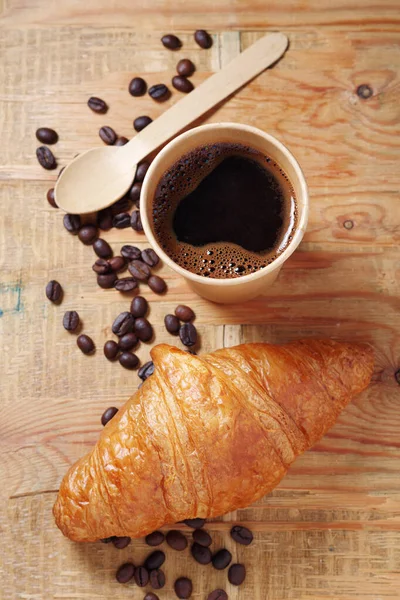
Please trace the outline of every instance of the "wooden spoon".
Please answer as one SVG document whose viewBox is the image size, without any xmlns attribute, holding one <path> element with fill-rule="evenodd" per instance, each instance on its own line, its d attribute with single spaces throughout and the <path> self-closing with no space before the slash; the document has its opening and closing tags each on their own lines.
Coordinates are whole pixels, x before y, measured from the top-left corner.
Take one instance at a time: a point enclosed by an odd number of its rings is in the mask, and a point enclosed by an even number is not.
<svg viewBox="0 0 400 600">
<path fill-rule="evenodd" d="M 287 48 L 288 42 L 286 35 L 279 33 L 272 33 L 263 37 L 235 58 L 223 69 L 211 76 L 189 94 L 180 100 L 132 139 L 129 143 L 122 147 L 106 146 L 90 150 L 78 156 L 66 167 L 55 186 L 55 196 L 57 205 L 69 213 L 83 214 L 93 212 L 109 206 L 124 195 L 131 185 L 135 175 L 137 164 L 179 132 L 242 86 L 280 58 Z"/>
</svg>

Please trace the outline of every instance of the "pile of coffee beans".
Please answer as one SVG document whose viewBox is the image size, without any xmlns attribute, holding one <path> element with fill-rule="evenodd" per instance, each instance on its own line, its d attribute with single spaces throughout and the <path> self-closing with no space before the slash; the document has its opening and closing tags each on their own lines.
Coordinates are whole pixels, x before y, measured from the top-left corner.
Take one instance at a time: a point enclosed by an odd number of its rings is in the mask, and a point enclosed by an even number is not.
<svg viewBox="0 0 400 600">
<path fill-rule="evenodd" d="M 192 322 L 195 318 L 195 314 L 190 307 L 183 305 L 178 305 L 175 310 L 175 314 L 167 314 L 164 318 L 164 323 L 167 331 L 173 335 L 179 335 L 181 341 L 186 347 L 191 348 L 196 345 L 198 339 L 196 327 L 194 326 Z"/>
</svg>

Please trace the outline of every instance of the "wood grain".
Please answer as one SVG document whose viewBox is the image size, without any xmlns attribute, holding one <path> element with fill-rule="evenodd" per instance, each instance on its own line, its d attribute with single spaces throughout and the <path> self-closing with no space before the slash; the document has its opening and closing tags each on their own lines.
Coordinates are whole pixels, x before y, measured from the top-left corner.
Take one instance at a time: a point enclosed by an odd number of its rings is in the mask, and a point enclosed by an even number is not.
<svg viewBox="0 0 400 600">
<path fill-rule="evenodd" d="M 99 416 L 108 405 L 120 405 L 138 386 L 138 377 L 103 358 L 101 345 L 110 337 L 112 320 L 129 302 L 114 291 L 98 289 L 92 274 L 93 251 L 62 229 L 62 215 L 47 204 L 44 193 L 56 177 L 36 165 L 34 130 L 41 125 L 55 126 L 61 137 L 54 149 L 61 168 L 77 153 L 101 143 L 96 132 L 106 123 L 128 138 L 133 134 L 132 119 L 143 113 L 155 118 L 180 97 L 176 92 L 164 106 L 126 93 L 131 76 L 142 74 L 150 84 L 169 81 L 179 58 L 190 57 L 198 67 L 192 81 L 199 83 L 268 30 L 280 28 L 291 36 L 286 58 L 208 116 L 208 121 L 229 120 L 254 124 L 281 138 L 297 156 L 309 183 L 311 202 L 310 223 L 303 243 L 283 268 L 278 281 L 264 296 L 245 305 L 216 306 L 197 298 L 180 278 L 162 266 L 169 290 L 164 298 L 148 293 L 157 342 L 177 342 L 163 328 L 163 316 L 182 300 L 195 308 L 203 352 L 247 341 L 284 342 L 304 335 L 369 341 L 376 349 L 376 370 L 372 386 L 349 406 L 330 433 L 297 461 L 279 487 L 255 505 L 210 523 L 215 548 L 225 545 L 249 568 L 246 585 L 236 590 L 226 582 L 226 574 L 195 566 L 186 553 L 168 552 L 167 586 L 159 598 L 173 598 L 173 578 L 186 574 L 194 578 L 196 599 L 204 599 L 213 587 L 226 587 L 231 600 L 313 600 L 398 599 L 400 586 L 399 386 L 394 376 L 400 366 L 399 287 L 399 112 L 400 23 L 397 0 L 330 3 L 324 0 L 252 2 L 127 2 L 123 0 L 49 3 L 38 0 L 3 0 L 0 4 L 0 201 L 0 327 L 2 376 L 0 380 L 0 530 L 2 538 L 0 599 L 41 599 L 144 598 L 138 587 L 116 585 L 113 572 L 129 557 L 137 563 L 149 552 L 141 539 L 122 551 L 101 544 L 75 545 L 64 539 L 54 526 L 51 509 L 59 482 L 68 465 L 91 446 L 100 430 Z M 98 350 L 93 358 L 80 355 L 74 340 L 61 326 L 63 312 L 78 309 L 86 332 L 94 337 Z M 251 548 L 237 547 L 228 536 L 232 521 L 247 523 L 256 534 Z M 114 230 L 104 235 L 116 252 L 124 242 L 146 247 L 144 237 L 129 230 Z M 54 277 L 62 283 L 66 293 L 61 307 L 50 305 L 44 295 L 44 284 Z M 214 35 L 212 50 L 202 52 L 192 40 L 193 29 L 206 26 Z M 182 52 L 168 53 L 158 41 L 166 31 L 177 32 L 184 44 Z M 85 105 L 89 95 L 101 95 L 111 106 L 106 116 L 93 115 Z M 359 84 L 370 84 L 374 95 L 365 101 L 355 93 Z M 149 344 L 139 350 L 141 360 L 148 359 Z"/>
</svg>

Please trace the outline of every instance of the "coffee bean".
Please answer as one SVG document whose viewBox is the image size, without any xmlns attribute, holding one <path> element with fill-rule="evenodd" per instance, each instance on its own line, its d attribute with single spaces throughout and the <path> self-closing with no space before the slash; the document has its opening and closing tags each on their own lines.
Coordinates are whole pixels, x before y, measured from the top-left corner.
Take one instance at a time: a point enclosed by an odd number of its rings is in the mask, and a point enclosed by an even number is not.
<svg viewBox="0 0 400 600">
<path fill-rule="evenodd" d="M 80 216 L 78 215 L 72 214 L 68 214 L 68 213 L 64 215 L 63 220 L 63 224 L 67 231 L 73 234 L 77 234 L 80 228 L 81 224 Z"/>
<path fill-rule="evenodd" d="M 80 350 L 85 354 L 89 354 L 94 352 L 95 348 L 95 346 L 93 340 L 88 336 L 84 334 L 81 334 L 77 339 L 77 344 Z"/>
<path fill-rule="evenodd" d="M 136 204 L 139 202 L 141 193 L 142 183 L 140 182 L 135 182 L 131 188 L 129 192 L 129 197 L 132 202 Z"/>
<path fill-rule="evenodd" d="M 148 92 L 152 99 L 153 99 L 160 102 L 167 100 L 170 96 L 170 92 L 168 88 L 165 84 L 157 84 L 150 87 Z"/>
<path fill-rule="evenodd" d="M 180 328 L 179 332 L 179 336 L 182 342 L 185 346 L 190 347 L 195 345 L 197 340 L 197 331 L 195 327 L 192 323 L 184 323 Z"/>
<path fill-rule="evenodd" d="M 88 224 L 90 225 L 84 225 L 79 229 L 78 236 L 81 241 L 86 245 L 91 245 L 96 239 L 98 235 L 98 231 L 96 226 Z"/>
<path fill-rule="evenodd" d="M 175 550 L 182 551 L 186 549 L 188 542 L 186 538 L 180 531 L 176 530 L 169 530 L 166 536 L 166 540 L 168 545 Z"/>
<path fill-rule="evenodd" d="M 149 580 L 149 575 L 148 571 L 145 567 L 141 566 L 140 566 L 135 569 L 134 578 L 136 584 L 140 587 L 144 587 L 148 584 Z"/>
<path fill-rule="evenodd" d="M 253 535 L 251 531 L 247 528 L 239 525 L 235 525 L 230 529 L 230 534 L 234 541 L 238 543 L 246 546 L 250 544 L 253 540 Z"/>
<path fill-rule="evenodd" d="M 185 600 L 191 597 L 193 587 L 190 579 L 185 577 L 181 577 L 176 580 L 174 584 L 174 589 L 177 596 L 180 600 L 181 599 Z"/>
<path fill-rule="evenodd" d="M 108 360 L 112 360 L 116 359 L 117 356 L 119 351 L 119 346 L 116 342 L 112 340 L 109 340 L 105 342 L 103 351 L 105 356 Z"/>
<path fill-rule="evenodd" d="M 116 289 L 121 292 L 129 292 L 137 288 L 138 284 L 136 280 L 132 277 L 124 277 L 126 278 L 121 278 L 116 280 L 114 285 L 115 289 Z"/>
<path fill-rule="evenodd" d="M 93 247 L 94 250 L 97 255 L 102 258 L 110 258 L 112 255 L 112 250 L 108 242 L 101 238 L 99 238 L 94 242 Z"/>
<path fill-rule="evenodd" d="M 115 227 L 119 229 L 123 229 L 129 227 L 131 223 L 131 219 L 129 213 L 127 212 L 124 212 L 117 214 L 113 217 L 113 222 L 112 220 L 113 227 Z"/>
<path fill-rule="evenodd" d="M 54 303 L 58 303 L 61 299 L 63 291 L 61 286 L 59 282 L 55 280 L 52 280 L 47 283 L 46 288 L 46 295 L 49 300 Z"/>
<path fill-rule="evenodd" d="M 153 329 L 150 323 L 147 319 L 143 318 L 136 318 L 134 325 L 134 331 L 138 338 L 143 342 L 150 341 L 153 335 Z"/>
<path fill-rule="evenodd" d="M 176 50 L 180 48 L 182 44 L 181 40 L 176 36 L 172 34 L 166 34 L 168 35 L 164 35 L 161 39 L 162 44 L 168 49 L 172 50 Z"/>
<path fill-rule="evenodd" d="M 138 374 L 139 378 L 143 380 L 144 381 L 154 373 L 155 367 L 153 362 L 152 361 L 148 361 L 139 369 Z"/>
<path fill-rule="evenodd" d="M 205 525 L 206 520 L 202 518 L 194 518 L 192 519 L 187 519 L 183 521 L 186 525 L 194 529 L 201 528 Z"/>
<path fill-rule="evenodd" d="M 195 542 L 191 547 L 191 553 L 194 559 L 200 564 L 205 565 L 211 563 L 212 555 L 210 549 Z"/>
<path fill-rule="evenodd" d="M 228 571 L 228 579 L 231 584 L 237 586 L 241 585 L 244 581 L 246 576 L 246 567 L 242 564 L 232 564 Z"/>
<path fill-rule="evenodd" d="M 207 31 L 203 30 L 197 30 L 194 34 L 194 38 L 196 42 L 201 48 L 206 49 L 210 48 L 211 47 L 213 42 L 211 37 Z"/>
<path fill-rule="evenodd" d="M 130 312 L 131 312 L 133 316 L 137 318 L 145 316 L 148 310 L 148 304 L 147 300 L 143 297 L 141 296 L 137 296 L 132 300 L 130 308 Z"/>
<path fill-rule="evenodd" d="M 107 126 L 102 126 L 99 131 L 99 135 L 103 142 L 108 145 L 112 145 L 116 142 L 117 136 L 115 132 L 111 127 Z"/>
<path fill-rule="evenodd" d="M 115 547 L 119 549 L 123 549 L 127 547 L 130 543 L 131 542 L 131 538 L 127 536 L 117 537 L 116 535 L 112 541 L 112 542 Z"/>
<path fill-rule="evenodd" d="M 57 208 L 58 208 L 58 204 L 57 206 L 55 199 L 54 188 L 50 188 L 47 192 L 47 196 L 46 194 L 47 200 L 52 207 Z"/>
<path fill-rule="evenodd" d="M 63 324 L 64 328 L 68 331 L 75 331 L 79 325 L 80 321 L 79 314 L 75 311 L 66 311 L 63 318 Z"/>
<path fill-rule="evenodd" d="M 228 600 L 228 596 L 226 592 L 224 590 L 220 589 L 217 589 L 212 592 L 211 592 L 207 598 L 207 600 Z"/>
<path fill-rule="evenodd" d="M 125 311 L 119 314 L 115 319 L 112 325 L 112 332 L 119 337 L 121 337 L 127 333 L 132 332 L 133 330 L 135 318 L 130 312 Z"/>
<path fill-rule="evenodd" d="M 133 122 L 133 126 L 136 131 L 139 132 L 149 125 L 152 121 L 152 119 L 148 116 L 138 116 Z"/>
<path fill-rule="evenodd" d="M 155 251 L 151 248 L 147 248 L 141 252 L 141 260 L 151 267 L 152 267 L 156 266 L 159 262 L 159 258 Z"/>
<path fill-rule="evenodd" d="M 131 219 L 131 227 L 135 230 L 139 232 L 143 232 L 143 226 L 142 224 L 139 210 L 137 210 L 132 212 Z"/>
<path fill-rule="evenodd" d="M 111 537 L 100 539 L 100 542 L 103 543 L 107 544 L 112 542 L 115 537 L 116 536 L 111 536 Z"/>
<path fill-rule="evenodd" d="M 126 145 L 129 141 L 125 136 L 118 136 L 114 144 L 114 146 L 122 146 Z"/>
<path fill-rule="evenodd" d="M 108 108 L 108 107 L 105 101 L 100 98 L 96 97 L 92 96 L 94 97 L 90 97 L 87 103 L 88 106 L 93 112 L 101 114 L 105 114 L 107 112 Z"/>
<path fill-rule="evenodd" d="M 110 289 L 114 287 L 114 284 L 117 278 L 115 272 L 110 272 L 112 273 L 98 274 L 97 277 L 97 282 L 99 286 L 100 287 L 104 289 Z"/>
<path fill-rule="evenodd" d="M 159 600 L 159 597 L 155 594 L 151 592 L 148 592 L 144 597 L 144 599 L 142 600 Z"/>
<path fill-rule="evenodd" d="M 130 332 L 120 337 L 118 344 L 119 349 L 125 351 L 131 350 L 138 345 L 138 340 L 136 336 L 133 332 Z"/>
<path fill-rule="evenodd" d="M 110 206 L 109 208 L 113 217 L 118 214 L 123 213 L 124 213 L 130 210 L 132 204 L 130 198 L 125 195 L 117 201 Z"/>
<path fill-rule="evenodd" d="M 134 278 L 139 281 L 145 281 L 149 278 L 151 274 L 151 270 L 147 264 L 140 260 L 133 260 L 128 264 L 128 269 Z"/>
<path fill-rule="evenodd" d="M 150 546 L 157 546 L 164 542 L 165 537 L 163 533 L 160 531 L 154 531 L 146 536 L 145 538 L 145 542 Z"/>
<path fill-rule="evenodd" d="M 138 248 L 134 246 L 130 245 L 124 245 L 121 249 L 121 255 L 126 259 L 130 261 L 139 259 L 141 256 L 141 250 Z"/>
<path fill-rule="evenodd" d="M 152 552 L 146 559 L 144 563 L 145 567 L 150 570 L 157 569 L 162 566 L 165 561 L 166 556 L 164 552 L 160 550 L 155 550 L 157 551 Z"/>
<path fill-rule="evenodd" d="M 130 352 L 127 351 L 122 353 L 119 357 L 119 361 L 121 365 L 122 366 L 127 369 L 135 369 L 139 366 L 139 361 L 138 357 L 134 354 Z"/>
<path fill-rule="evenodd" d="M 53 170 L 57 168 L 57 163 L 55 158 L 51 150 L 45 146 L 42 146 L 36 149 L 36 156 L 39 163 L 44 169 L 49 170 Z"/>
<path fill-rule="evenodd" d="M 198 544 L 205 547 L 209 547 L 212 543 L 212 539 L 208 532 L 203 529 L 195 529 L 193 532 L 192 536 L 194 541 Z"/>
<path fill-rule="evenodd" d="M 137 167 L 137 168 L 135 176 L 135 182 L 141 182 L 143 181 L 148 169 L 151 163 L 147 162 L 141 162 Z"/>
<path fill-rule="evenodd" d="M 185 77 L 189 77 L 194 74 L 195 68 L 195 67 L 192 61 L 188 59 L 181 59 L 178 63 L 176 69 L 178 74 Z"/>
<path fill-rule="evenodd" d="M 164 572 L 160 569 L 154 569 L 150 571 L 150 584 L 153 589 L 161 589 L 165 586 L 166 578 Z"/>
<path fill-rule="evenodd" d="M 126 263 L 123 257 L 121 256 L 116 256 L 111 258 L 108 262 L 111 268 L 114 272 L 118 272 L 122 270 L 126 267 Z"/>
<path fill-rule="evenodd" d="M 109 408 L 105 410 L 101 418 L 101 422 L 104 427 L 117 413 L 118 411 L 119 410 L 115 407 L 109 407 Z M 111 541 L 116 537 L 114 535 Z"/>
<path fill-rule="evenodd" d="M 188 79 L 187 78 L 180 75 L 177 75 L 172 78 L 172 84 L 174 88 L 183 93 L 190 93 L 194 88 L 193 83 Z"/>
<path fill-rule="evenodd" d="M 36 137 L 39 142 L 50 145 L 55 144 L 58 140 L 58 136 L 57 132 L 53 129 L 45 127 L 41 127 L 36 130 Z"/>
<path fill-rule="evenodd" d="M 212 556 L 212 563 L 214 567 L 218 570 L 222 570 L 226 568 L 230 563 L 232 559 L 232 556 L 230 552 L 226 549 L 222 549 L 218 551 Z"/>
<path fill-rule="evenodd" d="M 188 322 L 194 320 L 195 316 L 195 314 L 191 308 L 185 305 L 178 305 L 175 310 L 175 314 L 181 321 Z"/>
<path fill-rule="evenodd" d="M 125 583 L 129 582 L 133 577 L 135 572 L 135 568 L 133 564 L 131 563 L 126 563 L 122 565 L 121 565 L 117 571 L 116 576 L 117 581 L 122 584 Z"/>
<path fill-rule="evenodd" d="M 177 335 L 179 331 L 181 325 L 179 320 L 176 316 L 171 314 L 167 314 L 164 318 L 164 323 L 166 328 L 169 333 L 173 335 Z"/>
<path fill-rule="evenodd" d="M 104 231 L 107 231 L 112 228 L 112 216 L 111 212 L 109 208 L 107 208 L 99 211 L 97 215 L 97 224 L 98 228 Z"/>
<path fill-rule="evenodd" d="M 150 288 L 153 292 L 157 294 L 161 294 L 165 292 L 167 288 L 166 282 L 160 277 L 156 275 L 151 275 L 148 280 L 147 283 Z"/>
<path fill-rule="evenodd" d="M 143 96 L 146 92 L 147 88 L 147 85 L 144 79 L 140 77 L 135 77 L 130 81 L 128 89 L 130 94 L 135 97 Z"/>
</svg>

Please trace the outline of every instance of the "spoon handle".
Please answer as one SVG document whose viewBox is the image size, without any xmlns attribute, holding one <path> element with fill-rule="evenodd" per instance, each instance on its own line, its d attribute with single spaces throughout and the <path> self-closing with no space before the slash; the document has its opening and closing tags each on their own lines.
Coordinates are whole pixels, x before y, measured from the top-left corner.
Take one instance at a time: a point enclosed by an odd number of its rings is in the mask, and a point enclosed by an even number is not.
<svg viewBox="0 0 400 600">
<path fill-rule="evenodd" d="M 225 67 L 207 79 L 190 93 L 170 108 L 138 134 L 127 144 L 119 149 L 118 155 L 133 164 L 139 162 L 183 129 L 238 89 L 280 58 L 287 48 L 288 42 L 287 36 L 282 33 L 272 33 L 264 36 L 235 58 Z"/>
</svg>

